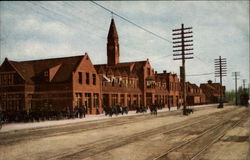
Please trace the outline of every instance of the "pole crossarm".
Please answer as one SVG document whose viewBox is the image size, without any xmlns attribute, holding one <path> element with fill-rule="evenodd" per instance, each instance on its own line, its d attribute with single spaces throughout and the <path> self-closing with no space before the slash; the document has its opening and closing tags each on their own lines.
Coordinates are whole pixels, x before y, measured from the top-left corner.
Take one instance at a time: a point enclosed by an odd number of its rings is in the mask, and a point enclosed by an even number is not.
<svg viewBox="0 0 250 160">
<path fill-rule="evenodd" d="M 183 58 L 175 58 L 172 60 L 183 60 Z M 193 57 L 185 57 L 185 59 L 193 59 Z"/>
<path fill-rule="evenodd" d="M 180 43 L 182 43 L 182 41 L 177 41 L 173 42 L 173 44 Z M 189 42 L 193 42 L 193 40 L 188 40 L 184 41 L 184 43 Z"/>
<path fill-rule="evenodd" d="M 240 72 L 234 72 L 233 71 L 232 76 L 234 76 L 235 84 L 235 105 L 237 106 L 238 105 L 238 101 L 237 90 L 237 80 L 239 79 L 238 76 L 240 76 Z"/>
<path fill-rule="evenodd" d="M 181 81 L 183 101 L 183 115 L 187 115 L 186 104 L 186 86 L 185 81 L 186 77 L 185 72 L 185 60 L 194 58 L 189 55 L 193 55 L 193 53 L 188 52 L 187 54 L 186 51 L 190 51 L 194 49 L 192 48 L 185 48 L 188 47 L 193 46 L 192 42 L 194 41 L 191 38 L 194 36 L 190 34 L 194 33 L 191 31 L 192 27 L 184 27 L 184 23 L 183 25 L 182 23 L 181 28 L 171 30 L 175 33 L 172 34 L 173 38 L 173 44 L 177 44 L 172 47 L 176 50 L 173 50 L 173 56 L 177 58 L 173 58 L 173 60 L 182 60 L 181 73 Z M 180 53 L 174 53 L 176 52 L 182 52 Z M 185 31 L 188 30 L 190 30 L 189 31 Z"/>
<path fill-rule="evenodd" d="M 192 38 L 194 36 L 189 36 L 183 37 L 185 36 L 181 37 L 176 37 L 172 39 L 174 40 L 181 39 Z"/>
<path fill-rule="evenodd" d="M 189 32 L 185 32 L 181 33 L 183 32 L 178 33 L 174 33 L 172 34 L 173 36 L 177 35 L 190 34 L 194 32 L 191 31 Z"/>
<path fill-rule="evenodd" d="M 192 48 L 183 49 L 185 48 L 183 46 L 182 49 L 178 50 L 173 50 L 173 52 L 179 52 L 184 50 L 185 51 L 189 51 L 194 49 Z"/>
<path fill-rule="evenodd" d="M 222 83 L 222 77 L 228 76 L 227 75 L 226 59 L 227 58 L 221 58 L 221 56 L 219 56 L 219 59 L 215 59 L 214 61 L 215 69 L 215 77 L 220 77 L 220 86 L 219 90 L 220 94 L 220 102 L 218 108 L 222 108 L 224 107 L 223 104 L 223 99 L 222 86 L 223 88 Z"/>
<path fill-rule="evenodd" d="M 172 30 L 173 32 L 185 30 L 192 29 L 192 27 L 188 27 L 186 28 L 174 29 Z"/>
<path fill-rule="evenodd" d="M 173 54 L 173 56 L 181 56 L 183 54 Z M 194 53 L 185 53 L 185 55 L 192 55 Z"/>
<path fill-rule="evenodd" d="M 182 45 L 176 45 L 178 46 L 173 46 L 173 48 L 183 47 Z M 185 47 L 189 46 L 193 46 L 193 44 L 187 44 L 183 46 Z"/>
</svg>

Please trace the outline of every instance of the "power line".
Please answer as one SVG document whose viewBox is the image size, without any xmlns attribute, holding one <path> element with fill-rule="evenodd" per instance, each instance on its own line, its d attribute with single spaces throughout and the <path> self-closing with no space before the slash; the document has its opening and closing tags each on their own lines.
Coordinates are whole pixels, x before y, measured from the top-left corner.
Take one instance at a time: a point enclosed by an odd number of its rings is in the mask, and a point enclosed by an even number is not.
<svg viewBox="0 0 250 160">
<path fill-rule="evenodd" d="M 66 13 L 70 15 L 65 15 L 61 13 L 55 11 L 58 11 L 56 10 L 51 10 L 51 9 L 46 7 L 42 5 L 40 4 L 42 3 L 36 4 L 38 3 L 29 2 L 32 4 L 41 8 L 42 9 L 47 10 L 45 11 L 50 12 L 59 16 L 62 17 L 62 16 L 68 19 L 76 18 L 80 20 L 81 21 L 77 22 L 83 24 L 81 20 L 82 20 L 89 25 L 94 26 L 92 25 L 87 21 L 82 19 L 83 18 L 77 17 L 73 14 L 71 13 Z M 138 50 L 138 48 L 131 47 L 133 48 L 130 47 L 132 46 L 123 45 L 123 47 L 132 49 L 132 50 L 137 52 L 140 53 L 147 53 L 144 51 Z M 41 14 L 48 17 L 49 18 L 54 20 L 58 20 L 57 19 L 51 16 L 50 16 L 47 14 L 39 13 Z M 94 33 L 97 37 L 103 39 L 107 39 L 101 36 L 96 33 Z M 165 55 L 163 56 L 158 57 L 155 59 L 162 59 L 160 58 L 171 56 L 169 55 Z M 72 8 L 73 7 L 72 5 L 70 6 L 66 3 L 63 4 L 67 5 Z M 99 28 L 101 27 L 99 27 L 95 25 L 94 25 L 95 27 Z M 38 13 L 36 9 L 37 14 Z M 64 21 L 63 23 L 65 23 Z M 75 25 L 74 27 L 76 27 Z M 78 26 L 77 28 L 79 28 Z"/>
<path fill-rule="evenodd" d="M 186 75 L 187 76 L 197 76 L 210 75 L 215 74 L 212 72 L 208 73 L 206 73 L 198 74 Z"/>
<path fill-rule="evenodd" d="M 114 15 L 115 15 L 120 18 L 139 28 L 145 31 L 146 32 L 147 32 L 159 38 L 168 42 L 172 44 L 173 43 L 169 40 L 149 30 L 137 24 L 122 16 L 117 13 L 116 13 L 113 11 L 99 4 L 94 1 L 91 1 L 92 3 L 100 7 L 113 14 Z"/>
<path fill-rule="evenodd" d="M 205 73 L 197 74 L 185 75 L 189 77 L 196 76 L 203 76 L 215 74 L 212 72 L 210 73 Z M 178 76 L 180 76 L 179 73 Z"/>
<path fill-rule="evenodd" d="M 38 6 L 43 9 L 47 11 L 51 12 L 60 16 L 66 16 L 64 15 L 63 15 L 59 13 L 55 13 L 55 11 L 52 11 L 52 10 L 45 7 L 40 4 L 37 4 L 30 2 L 31 3 Z M 167 55 L 161 56 L 154 58 L 151 60 L 149 61 L 154 62 L 155 62 L 161 59 L 162 58 L 166 58 L 171 56 L 173 54 L 169 54 Z M 200 76 L 214 74 L 212 73 L 204 73 L 202 74 L 198 74 L 186 75 L 189 76 Z M 144 52 L 137 49 L 133 49 L 133 50 L 138 52 L 140 53 L 141 51 L 141 53 Z M 47 16 L 52 19 L 56 19 L 55 18 L 48 15 L 43 14 L 43 15 Z M 79 19 L 81 18 L 74 16 L 76 15 L 71 14 L 72 16 L 77 18 Z M 98 35 L 99 38 L 104 39 L 106 38 L 101 37 Z M 197 58 L 199 59 L 203 62 L 205 62 L 200 59 L 201 58 Z M 71 16 L 67 17 L 67 18 L 71 18 L 69 17 Z M 129 48 L 128 46 L 125 48 Z M 85 22 L 87 23 L 86 20 Z M 39 13 L 41 14 L 43 13 Z"/>
</svg>

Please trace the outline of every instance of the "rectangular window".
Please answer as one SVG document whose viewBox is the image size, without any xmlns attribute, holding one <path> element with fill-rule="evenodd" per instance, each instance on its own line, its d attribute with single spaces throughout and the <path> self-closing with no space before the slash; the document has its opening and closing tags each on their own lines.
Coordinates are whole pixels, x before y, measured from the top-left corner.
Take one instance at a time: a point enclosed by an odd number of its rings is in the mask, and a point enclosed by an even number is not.
<svg viewBox="0 0 250 160">
<path fill-rule="evenodd" d="M 3 74 L 0 74 L 0 85 L 3 85 Z"/>
<path fill-rule="evenodd" d="M 90 84 L 90 77 L 88 72 L 86 72 L 86 84 Z"/>
<path fill-rule="evenodd" d="M 116 94 L 112 94 L 112 107 L 113 107 L 118 104 L 118 95 Z"/>
<path fill-rule="evenodd" d="M 94 93 L 94 107 L 97 108 L 99 107 L 99 94 L 98 93 Z"/>
<path fill-rule="evenodd" d="M 147 68 L 147 75 L 150 76 L 150 68 Z"/>
<path fill-rule="evenodd" d="M 45 77 L 48 77 L 48 71 L 45 71 L 44 74 Z"/>
<path fill-rule="evenodd" d="M 85 104 L 87 108 L 91 108 L 91 93 L 85 93 Z"/>
<path fill-rule="evenodd" d="M 133 103 L 134 105 L 138 105 L 138 95 L 134 95 L 133 98 Z"/>
<path fill-rule="evenodd" d="M 76 99 L 76 106 L 79 107 L 82 105 L 82 93 L 75 93 Z"/>
<path fill-rule="evenodd" d="M 123 94 L 120 95 L 120 100 L 121 106 L 125 106 L 125 95 Z"/>
<path fill-rule="evenodd" d="M 92 75 L 93 79 L 93 85 L 96 85 L 96 74 L 94 74 Z"/>
<path fill-rule="evenodd" d="M 78 72 L 78 81 L 81 85 L 82 83 L 82 72 Z"/>
<path fill-rule="evenodd" d="M 127 105 L 130 106 L 131 106 L 131 95 L 127 95 Z"/>
</svg>

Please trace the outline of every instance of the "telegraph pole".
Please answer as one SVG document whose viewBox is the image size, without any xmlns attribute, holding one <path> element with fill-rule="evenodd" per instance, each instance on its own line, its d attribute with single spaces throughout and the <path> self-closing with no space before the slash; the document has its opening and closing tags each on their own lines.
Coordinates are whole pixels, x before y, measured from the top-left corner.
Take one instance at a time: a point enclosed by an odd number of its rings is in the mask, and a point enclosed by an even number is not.
<svg viewBox="0 0 250 160">
<path fill-rule="evenodd" d="M 223 108 L 223 102 L 222 87 L 222 77 L 225 76 L 226 76 L 226 70 L 227 72 L 226 68 L 227 70 L 226 66 L 227 68 L 226 63 L 226 58 L 221 58 L 221 56 L 219 56 L 219 59 L 215 59 L 215 77 L 220 77 L 220 86 L 219 90 L 220 96 L 219 104 L 218 108 Z"/>
<path fill-rule="evenodd" d="M 182 76 L 181 74 L 182 84 L 183 102 L 183 115 L 187 115 L 186 108 L 186 96 L 185 73 L 185 60 L 188 59 L 193 59 L 193 57 L 186 57 L 187 55 L 191 55 L 194 53 L 187 53 L 184 51 L 190 51 L 194 49 L 192 48 L 187 48 L 185 47 L 189 47 L 194 45 L 189 43 L 189 42 L 193 42 L 193 40 L 188 39 L 193 37 L 193 36 L 189 34 L 194 33 L 191 31 L 187 31 L 186 30 L 191 30 L 192 28 L 193 27 L 184 28 L 184 24 L 182 24 L 181 27 L 182 28 L 176 29 L 171 30 L 175 33 L 171 34 L 178 37 L 174 37 L 173 40 L 177 40 L 178 41 L 173 41 L 173 44 L 177 44 L 178 45 L 174 45 L 173 48 L 177 48 L 177 50 L 173 50 L 173 52 L 180 52 L 182 53 L 173 54 L 173 56 L 182 56 L 178 58 L 174 58 L 174 60 L 182 60 L 182 65 L 181 70 Z"/>
<path fill-rule="evenodd" d="M 241 80 L 243 81 L 243 92 L 245 92 L 245 85 L 246 79 Z"/>
<path fill-rule="evenodd" d="M 240 76 L 240 72 L 233 72 L 233 74 L 235 81 L 235 101 L 236 107 L 238 105 L 237 96 L 237 80 L 238 80 L 237 76 Z"/>
</svg>

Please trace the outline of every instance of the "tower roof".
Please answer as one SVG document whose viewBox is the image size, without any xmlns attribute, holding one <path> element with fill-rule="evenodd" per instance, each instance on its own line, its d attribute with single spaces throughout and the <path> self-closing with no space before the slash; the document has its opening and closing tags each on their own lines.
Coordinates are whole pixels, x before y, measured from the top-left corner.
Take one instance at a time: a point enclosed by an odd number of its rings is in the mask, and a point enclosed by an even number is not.
<svg viewBox="0 0 250 160">
<path fill-rule="evenodd" d="M 115 24 L 114 19 L 112 18 L 110 26 L 108 35 L 108 39 L 109 39 L 112 38 L 110 39 L 114 38 L 118 39 L 118 36 Z"/>
</svg>

